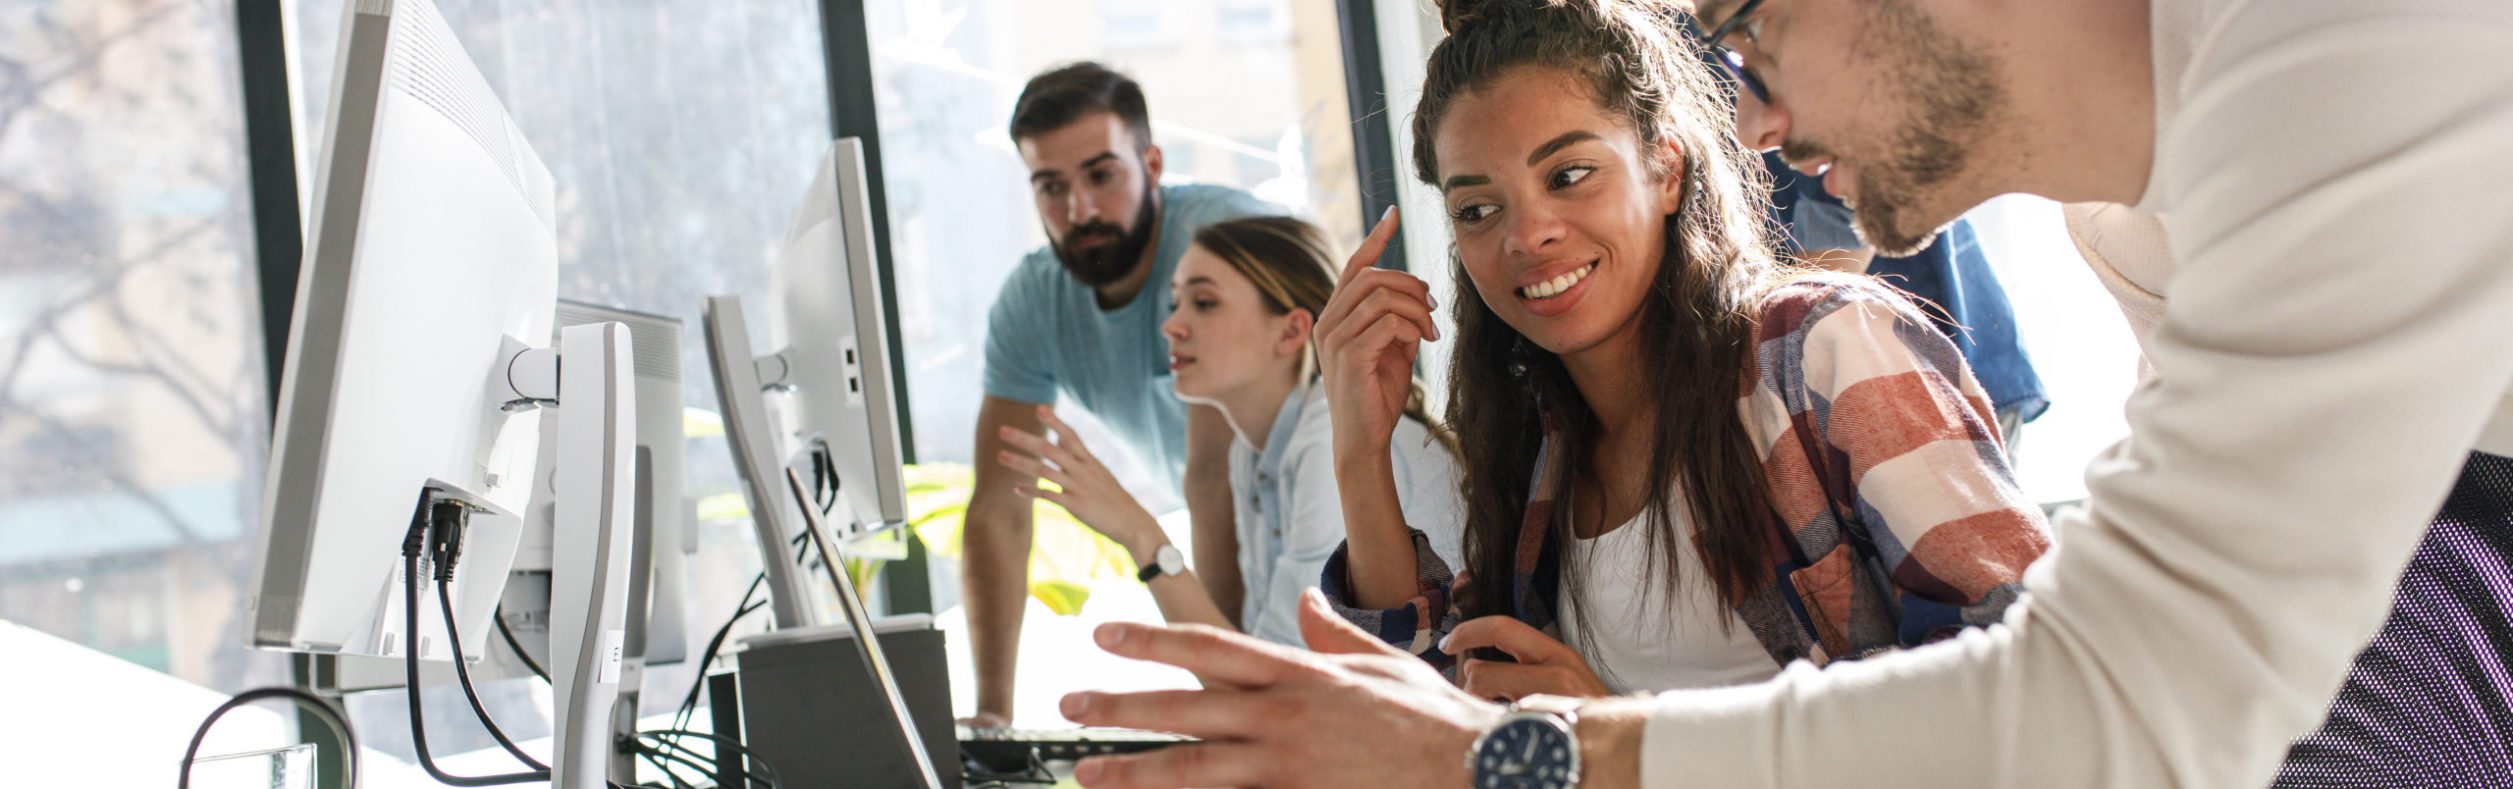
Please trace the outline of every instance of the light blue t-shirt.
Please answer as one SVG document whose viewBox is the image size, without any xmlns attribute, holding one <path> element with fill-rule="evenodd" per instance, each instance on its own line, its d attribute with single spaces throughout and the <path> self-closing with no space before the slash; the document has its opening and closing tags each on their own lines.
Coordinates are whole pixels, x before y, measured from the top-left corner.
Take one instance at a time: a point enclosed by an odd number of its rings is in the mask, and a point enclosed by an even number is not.
<svg viewBox="0 0 2513 789">
<path fill-rule="evenodd" d="M 1168 281 L 1196 232 L 1213 223 L 1247 216 L 1283 214 L 1282 210 L 1234 188 L 1205 185 L 1161 186 L 1159 228 L 1149 281 L 1133 301 L 1112 310 L 1100 310 L 1094 290 L 1071 277 L 1048 246 L 1030 252 L 1005 281 L 990 312 L 983 381 L 986 395 L 1025 403 L 1054 403 L 1059 393 L 1071 397 L 1125 441 L 1149 467 L 1164 470 L 1173 492 L 1182 480 L 1186 455 L 1184 405 L 1175 395 L 1160 326 L 1169 315 Z"/>
</svg>

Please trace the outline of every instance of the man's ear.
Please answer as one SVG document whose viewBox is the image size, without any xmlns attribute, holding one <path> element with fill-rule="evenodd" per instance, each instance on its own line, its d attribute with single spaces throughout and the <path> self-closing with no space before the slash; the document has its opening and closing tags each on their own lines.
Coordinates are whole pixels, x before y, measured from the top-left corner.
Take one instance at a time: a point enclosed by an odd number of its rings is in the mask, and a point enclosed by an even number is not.
<svg viewBox="0 0 2513 789">
<path fill-rule="evenodd" d="M 1278 338 L 1276 352 L 1278 356 L 1292 356 L 1298 354 L 1308 347 L 1314 325 L 1314 317 L 1308 310 L 1296 308 L 1285 315 L 1287 319 L 1282 335 Z"/>
<path fill-rule="evenodd" d="M 1158 188 L 1165 170 L 1165 158 L 1161 147 L 1156 144 L 1146 146 L 1141 155 L 1145 171 L 1151 183 L 1145 185 L 1147 189 Z"/>
</svg>

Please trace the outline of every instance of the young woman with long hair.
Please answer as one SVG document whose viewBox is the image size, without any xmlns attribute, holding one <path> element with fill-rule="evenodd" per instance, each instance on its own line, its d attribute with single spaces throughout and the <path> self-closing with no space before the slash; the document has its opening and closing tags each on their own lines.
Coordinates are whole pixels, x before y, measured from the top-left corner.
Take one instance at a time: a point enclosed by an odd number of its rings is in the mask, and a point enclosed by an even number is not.
<svg viewBox="0 0 2513 789">
<path fill-rule="evenodd" d="M 1738 144 L 1714 83 L 1667 11 L 1631 0 L 1482 0 L 1443 3 L 1450 36 L 1434 51 L 1414 125 L 1417 174 L 1441 193 L 1454 237 L 1454 343 L 1447 414 L 1466 458 L 1463 563 L 1443 562 L 1389 497 L 1385 444 L 1418 343 L 1439 338 L 1425 282 L 1368 266 L 1394 228 L 1382 221 L 1318 320 L 1349 532 L 1347 550 L 1328 565 L 1323 589 L 1349 620 L 1446 668 L 1476 696 L 1585 695 L 1759 682 L 1795 659 L 1823 662 L 1916 644 L 1996 620 L 2021 591 L 2020 574 L 2049 544 L 2040 509 L 2023 499 L 2000 449 L 1989 401 L 1953 346 L 1907 299 L 1865 277 L 1817 273 L 1776 262 L 1765 238 L 1761 175 Z"/>
</svg>

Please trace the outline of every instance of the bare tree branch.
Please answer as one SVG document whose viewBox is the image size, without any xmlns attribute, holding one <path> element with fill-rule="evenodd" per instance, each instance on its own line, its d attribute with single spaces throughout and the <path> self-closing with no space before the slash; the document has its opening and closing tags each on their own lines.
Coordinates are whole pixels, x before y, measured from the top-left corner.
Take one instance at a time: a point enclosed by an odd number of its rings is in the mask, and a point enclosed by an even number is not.
<svg viewBox="0 0 2513 789">
<path fill-rule="evenodd" d="M 168 503 L 134 479 L 117 463 L 105 463 L 102 468 L 87 469 L 155 516 L 173 530 L 184 547 L 197 550 L 208 548 L 212 545 L 199 529 L 188 522 Z M 75 429 L 57 417 L 44 413 L 34 413 L 33 418 L 45 431 L 67 438 L 76 439 Z"/>
<path fill-rule="evenodd" d="M 53 85 L 95 68 L 109 50 L 121 42 L 136 36 L 166 19 L 174 12 L 186 8 L 184 3 L 164 2 L 156 9 L 145 13 L 120 29 L 85 43 L 85 48 L 66 65 L 47 74 L 33 78 L 18 86 L 12 95 L 0 96 L 0 136 L 4 136 L 20 115 L 21 110 L 38 107 L 40 95 Z"/>
<path fill-rule="evenodd" d="M 118 289 L 124 278 L 141 267 L 161 263 L 168 252 L 202 234 L 219 227 L 217 221 L 204 219 L 177 230 L 143 250 L 98 272 L 97 280 L 67 298 L 46 307 L 26 324 L 28 328 L 18 339 L 8 370 L 0 371 L 0 414 L 22 409 L 14 399 L 15 386 L 27 365 L 31 348 L 39 338 L 54 331 L 60 318 L 98 298 L 108 296 Z"/>
</svg>

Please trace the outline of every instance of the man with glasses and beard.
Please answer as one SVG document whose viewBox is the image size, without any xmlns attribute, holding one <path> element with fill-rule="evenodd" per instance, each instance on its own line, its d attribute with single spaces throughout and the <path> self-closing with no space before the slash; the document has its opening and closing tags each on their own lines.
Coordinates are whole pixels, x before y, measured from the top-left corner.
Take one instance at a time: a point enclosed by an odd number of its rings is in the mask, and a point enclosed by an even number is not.
<svg viewBox="0 0 2513 789">
<path fill-rule="evenodd" d="M 1886 255 L 1913 251 L 1972 206 L 2010 191 L 2113 206 L 2160 226 L 2172 269 L 2157 325 L 2142 337 L 2152 372 L 2125 408 L 2132 434 L 2088 467 L 2089 505 L 2055 524 L 2055 548 L 2024 574 L 2030 593 L 1995 624 L 1939 643 L 1822 669 L 1796 666 L 1766 683 L 1637 699 L 1523 699 L 1515 711 L 1465 696 L 1422 664 L 1308 600 L 1302 625 L 1313 654 L 1195 628 L 1105 624 L 1095 636 L 1112 653 L 1185 667 L 1207 679 L 1208 691 L 1067 696 L 1064 711 L 1084 725 L 1150 727 L 1199 736 L 1200 744 L 1082 762 L 1076 774 L 1086 786 L 1346 785 L 1380 767 L 1375 786 L 1709 787 L 1858 786 L 2513 786 L 2507 707 L 2513 695 L 2513 258 L 2513 56 L 2513 4 L 2489 0 L 1678 0 L 1765 110 L 1742 139 L 1778 138 L 1783 157 L 1852 205 L 1859 236 Z M 1571 767 L 1568 779 L 1499 774 L 1469 756 Z M 1473 747 L 1526 741 L 1528 757 Z"/>
<path fill-rule="evenodd" d="M 1016 100 L 1010 126 L 1049 245 L 1029 253 L 1005 281 L 990 314 L 975 444 L 976 482 L 966 517 L 963 578 L 977 678 L 978 708 L 972 726 L 1009 725 L 1032 534 L 1032 501 L 1015 491 L 1018 476 L 994 460 L 1013 448 L 1001 437 L 1008 431 L 1044 433 L 1039 410 L 1068 396 L 1114 432 L 1148 466 L 1181 488 L 1192 517 L 1198 573 L 1224 612 L 1238 612 L 1240 593 L 1227 471 L 1228 426 L 1212 407 L 1184 405 L 1174 394 L 1161 324 L 1170 310 L 1162 288 L 1198 229 L 1218 221 L 1283 212 L 1239 190 L 1207 185 L 1161 186 L 1163 152 L 1153 141 L 1143 90 L 1133 80 L 1098 63 L 1081 62 L 1034 76 Z"/>
</svg>

